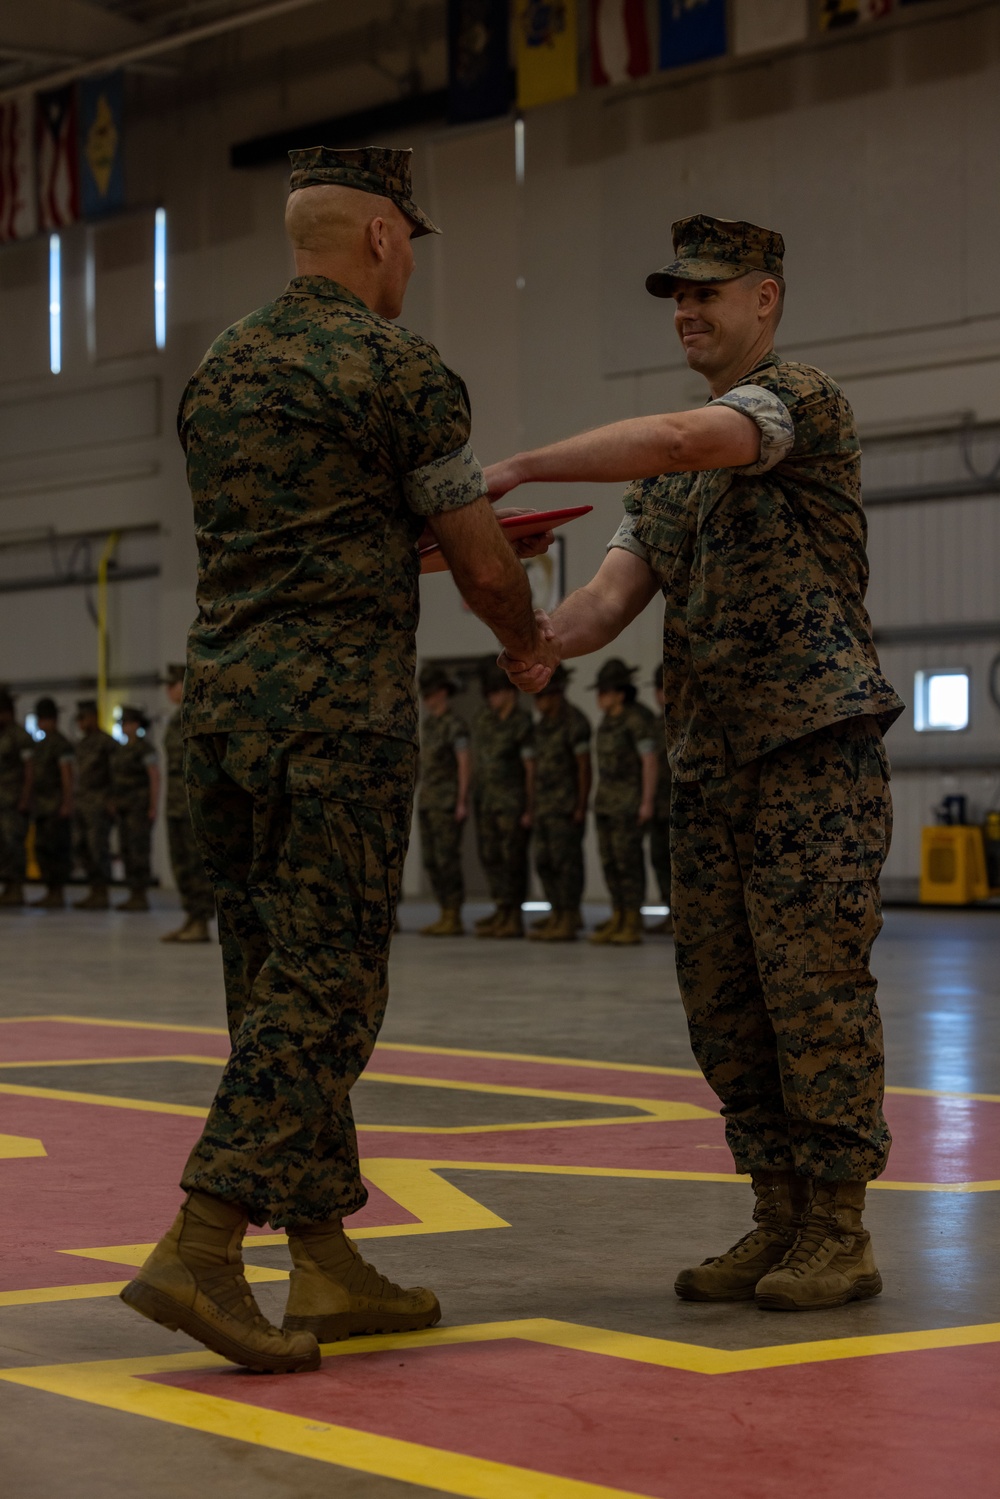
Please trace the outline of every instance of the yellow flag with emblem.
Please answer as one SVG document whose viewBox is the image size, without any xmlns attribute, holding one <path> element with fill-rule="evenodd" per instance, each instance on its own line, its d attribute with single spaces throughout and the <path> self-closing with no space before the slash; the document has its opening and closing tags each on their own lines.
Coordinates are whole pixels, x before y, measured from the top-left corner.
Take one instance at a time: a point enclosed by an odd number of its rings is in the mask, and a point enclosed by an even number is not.
<svg viewBox="0 0 1000 1499">
<path fill-rule="evenodd" d="M 578 33 L 576 0 L 515 0 L 514 13 L 515 51 L 517 70 L 517 103 L 519 108 L 529 108 L 575 95 L 578 90 Z"/>
</svg>

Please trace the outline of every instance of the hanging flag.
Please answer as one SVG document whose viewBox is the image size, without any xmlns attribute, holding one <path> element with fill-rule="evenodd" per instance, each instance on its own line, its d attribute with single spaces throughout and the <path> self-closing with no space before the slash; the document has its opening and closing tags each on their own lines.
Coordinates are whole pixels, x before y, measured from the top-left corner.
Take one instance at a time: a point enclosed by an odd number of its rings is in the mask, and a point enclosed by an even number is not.
<svg viewBox="0 0 1000 1499">
<path fill-rule="evenodd" d="M 73 85 L 36 95 L 36 139 L 37 195 L 39 227 L 44 231 L 57 230 L 78 220 L 80 216 L 76 96 Z"/>
<path fill-rule="evenodd" d="M 594 86 L 622 83 L 648 74 L 651 69 L 650 32 L 646 0 L 590 0 L 591 50 L 591 81 Z"/>
<path fill-rule="evenodd" d="M 820 0 L 820 25 L 822 30 L 830 30 L 878 19 L 890 13 L 892 9 L 892 0 Z"/>
<path fill-rule="evenodd" d="M 35 187 L 34 100 L 29 94 L 0 105 L 0 243 L 27 238 L 37 232 L 38 225 Z"/>
<path fill-rule="evenodd" d="M 735 0 L 732 13 L 733 23 L 733 53 L 738 56 L 744 56 L 797 43 L 806 39 L 808 34 L 808 0 Z"/>
<path fill-rule="evenodd" d="M 527 108 L 575 95 L 578 88 L 578 41 L 576 0 L 515 0 L 515 39 L 517 70 L 517 103 L 520 108 Z"/>
<path fill-rule="evenodd" d="M 84 218 L 91 218 L 124 208 L 123 128 L 124 78 L 121 70 L 114 73 L 81 81 L 78 94 L 80 204 Z"/>
<path fill-rule="evenodd" d="M 726 24 L 726 0 L 660 0 L 660 67 L 666 69 L 697 62 L 724 55 L 727 47 Z"/>
<path fill-rule="evenodd" d="M 457 123 L 486 119 L 507 114 L 513 99 L 513 76 L 509 52 L 510 17 L 508 0 L 448 0 L 449 121 Z"/>
</svg>

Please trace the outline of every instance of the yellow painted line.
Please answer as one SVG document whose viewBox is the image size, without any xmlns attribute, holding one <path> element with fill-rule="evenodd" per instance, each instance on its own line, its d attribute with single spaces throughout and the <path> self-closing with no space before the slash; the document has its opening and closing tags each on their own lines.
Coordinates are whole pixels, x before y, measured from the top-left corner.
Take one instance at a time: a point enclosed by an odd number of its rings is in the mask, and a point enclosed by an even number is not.
<svg viewBox="0 0 1000 1499">
<path fill-rule="evenodd" d="M 205 1118 L 209 1110 L 195 1106 L 119 1097 L 108 1095 L 0 1083 L 0 1094 L 37 1098 L 58 1101 L 88 1104 L 165 1114 Z"/>
<path fill-rule="evenodd" d="M 47 1153 L 41 1139 L 11 1134 L 0 1133 L 0 1160 L 45 1157 Z"/>
<path fill-rule="evenodd" d="M 40 1287 L 16 1290 L 0 1291 L 0 1308 L 35 1305 L 95 1298 L 116 1296 L 128 1282 L 122 1281 L 102 1282 L 50 1287 Z"/>
<path fill-rule="evenodd" d="M 697 1069 L 668 1067 L 589 1059 L 462 1048 L 441 1047 L 418 1044 L 395 1043 L 379 1040 L 376 1050 L 486 1060 L 499 1060 L 573 1068 L 667 1076 L 702 1078 L 703 1074 Z"/>
<path fill-rule="evenodd" d="M 226 1028 L 185 1024 L 123 1020 L 55 1014 L 0 1017 L 0 1024 L 18 1024 L 44 1022 L 121 1029 L 131 1029 L 224 1036 L 228 1039 L 229 1033 Z"/>
<path fill-rule="evenodd" d="M 123 1065 L 144 1065 L 161 1062 L 209 1065 L 220 1068 L 225 1065 L 225 1058 L 191 1054 L 165 1054 L 153 1055 L 148 1054 L 139 1056 L 87 1057 L 83 1058 L 0 1061 L 0 1070 L 60 1067 Z"/>
</svg>

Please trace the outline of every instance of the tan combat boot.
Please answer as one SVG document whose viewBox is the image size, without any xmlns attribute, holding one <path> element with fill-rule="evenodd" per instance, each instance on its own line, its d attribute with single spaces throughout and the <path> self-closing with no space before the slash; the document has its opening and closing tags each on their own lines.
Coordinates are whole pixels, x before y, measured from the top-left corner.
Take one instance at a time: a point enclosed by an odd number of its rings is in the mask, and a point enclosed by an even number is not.
<svg viewBox="0 0 1000 1499">
<path fill-rule="evenodd" d="M 206 919 L 199 917 L 192 917 L 176 935 L 176 941 L 183 943 L 198 943 L 210 941 L 210 933 Z"/>
<path fill-rule="evenodd" d="M 128 899 L 117 906 L 115 910 L 125 912 L 144 912 L 150 909 L 147 896 L 144 890 L 139 889 L 131 891 Z"/>
<path fill-rule="evenodd" d="M 795 1243 L 799 1222 L 808 1203 L 811 1182 L 786 1171 L 760 1171 L 753 1174 L 752 1181 L 756 1199 L 753 1215 L 756 1226 L 722 1255 L 707 1259 L 699 1266 L 682 1270 L 675 1281 L 675 1293 L 682 1299 L 696 1301 L 727 1301 L 752 1299 L 759 1281 L 782 1260 Z"/>
<path fill-rule="evenodd" d="M 460 908 L 449 908 L 443 907 L 438 920 L 421 929 L 420 935 L 438 937 L 464 935 L 465 931 L 461 918 Z"/>
<path fill-rule="evenodd" d="M 502 914 L 501 918 L 486 935 L 496 939 L 522 938 L 524 935 L 523 920 L 520 906 L 506 906 L 501 908 Z"/>
<path fill-rule="evenodd" d="M 637 945 L 642 943 L 644 939 L 644 930 L 641 913 L 637 910 L 623 912 L 621 922 L 618 928 L 609 935 L 608 942 L 614 945 Z"/>
<path fill-rule="evenodd" d="M 47 886 L 45 896 L 29 903 L 32 908 L 39 909 L 65 909 L 65 900 L 63 887 L 59 885 Z"/>
<path fill-rule="evenodd" d="M 592 943 L 598 945 L 607 944 L 615 933 L 620 930 L 623 918 L 623 912 L 614 909 L 611 915 L 607 920 L 598 924 L 590 935 L 588 940 Z"/>
<path fill-rule="evenodd" d="M 262 1314 L 245 1279 L 241 1257 L 241 1244 L 248 1219 L 240 1208 L 204 1193 L 191 1192 L 167 1235 L 156 1246 L 135 1277 L 120 1294 L 123 1301 L 144 1316 L 172 1330 L 181 1330 L 228 1360 L 258 1371 L 277 1373 L 316 1369 L 321 1359 L 315 1338 L 304 1332 L 282 1332 L 270 1325 Z"/>
<path fill-rule="evenodd" d="M 557 917 L 557 913 L 553 907 L 547 914 L 530 922 L 528 930 L 528 935 L 532 937 L 545 931 L 553 924 Z"/>
<path fill-rule="evenodd" d="M 7 883 L 0 898 L 0 907 L 20 907 L 24 905 L 24 893 L 22 884 Z"/>
<path fill-rule="evenodd" d="M 441 1319 L 441 1308 L 434 1293 L 422 1287 L 401 1288 L 362 1259 L 353 1243 L 344 1233 L 339 1220 L 328 1223 L 289 1230 L 288 1239 L 293 1262 L 287 1307 L 283 1323 L 285 1333 L 310 1333 L 321 1343 L 340 1341 L 352 1335 L 414 1331 L 433 1326 Z"/>
<path fill-rule="evenodd" d="M 87 896 L 73 903 L 74 910 L 109 910 L 109 903 L 108 890 L 106 886 L 94 885 Z"/>
<path fill-rule="evenodd" d="M 501 909 L 498 905 L 491 914 L 477 919 L 474 923 L 474 931 L 477 936 L 489 934 L 490 929 L 500 921 L 501 917 Z"/>
<path fill-rule="evenodd" d="M 866 1182 L 839 1182 L 815 1181 L 810 1205 L 803 1217 L 796 1240 L 781 1262 L 757 1283 L 756 1302 L 762 1308 L 793 1311 L 834 1308 L 856 1299 L 872 1298 L 882 1292 L 882 1281 L 875 1262 L 869 1234 L 862 1226 Z"/>
<path fill-rule="evenodd" d="M 557 913 L 555 921 L 543 932 L 529 935 L 537 935 L 542 941 L 563 942 L 576 940 L 578 931 L 576 915 L 573 911 L 561 911 Z"/>
</svg>

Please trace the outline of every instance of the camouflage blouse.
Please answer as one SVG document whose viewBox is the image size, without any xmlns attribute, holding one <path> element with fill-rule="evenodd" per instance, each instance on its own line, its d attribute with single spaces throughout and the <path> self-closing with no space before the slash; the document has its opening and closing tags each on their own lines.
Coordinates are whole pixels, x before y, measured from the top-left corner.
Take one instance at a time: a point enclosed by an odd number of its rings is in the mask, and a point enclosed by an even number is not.
<svg viewBox="0 0 1000 1499">
<path fill-rule="evenodd" d="M 563 698 L 559 711 L 549 716 L 541 715 L 535 721 L 535 757 L 536 761 L 535 812 L 538 818 L 572 815 L 577 806 L 579 779 L 577 756 L 590 755 L 591 725 L 583 713 Z"/>
<path fill-rule="evenodd" d="M 439 716 L 425 713 L 421 725 L 419 771 L 420 779 L 419 803 L 425 809 L 449 812 L 454 811 L 457 798 L 458 776 L 456 753 L 469 749 L 469 731 L 465 721 L 449 708 Z"/>
</svg>

